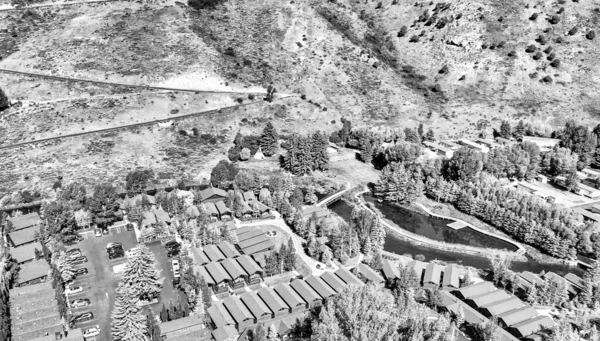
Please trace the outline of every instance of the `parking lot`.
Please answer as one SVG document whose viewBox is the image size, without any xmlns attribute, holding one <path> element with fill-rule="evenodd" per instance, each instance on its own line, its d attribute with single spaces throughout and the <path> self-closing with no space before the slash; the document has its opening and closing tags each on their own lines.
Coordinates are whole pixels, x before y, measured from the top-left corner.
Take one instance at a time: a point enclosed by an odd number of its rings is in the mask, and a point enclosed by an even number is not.
<svg viewBox="0 0 600 341">
<path fill-rule="evenodd" d="M 118 242 L 122 244 L 124 250 L 128 250 L 137 245 L 133 231 L 126 231 L 125 227 L 110 229 L 110 234 L 97 237 L 91 232 L 83 234 L 84 240 L 68 249 L 78 248 L 87 259 L 86 263 L 74 266 L 75 269 L 88 268 L 88 274 L 79 276 L 73 281 L 72 287 L 83 286 L 83 292 L 69 295 L 68 300 L 70 302 L 76 299 L 90 299 L 91 305 L 72 309 L 72 315 L 76 316 L 85 312 L 92 312 L 94 316 L 93 320 L 75 324 L 74 328 L 81 328 L 82 330 L 99 325 L 101 329 L 100 335 L 94 338 L 98 341 L 112 340 L 111 336 L 110 317 L 115 297 L 115 290 L 120 279 L 120 275 L 113 274 L 113 266 L 125 263 L 126 257 L 110 260 L 106 251 L 106 245 L 110 242 Z M 155 256 L 159 273 L 164 279 L 160 302 L 151 306 L 157 316 L 162 307 L 162 301 L 168 306 L 171 299 L 175 305 L 179 294 L 183 300 L 185 297 L 181 292 L 173 287 L 172 280 L 172 273 L 169 265 L 170 261 L 166 256 L 164 246 L 159 242 L 147 245 Z"/>
</svg>

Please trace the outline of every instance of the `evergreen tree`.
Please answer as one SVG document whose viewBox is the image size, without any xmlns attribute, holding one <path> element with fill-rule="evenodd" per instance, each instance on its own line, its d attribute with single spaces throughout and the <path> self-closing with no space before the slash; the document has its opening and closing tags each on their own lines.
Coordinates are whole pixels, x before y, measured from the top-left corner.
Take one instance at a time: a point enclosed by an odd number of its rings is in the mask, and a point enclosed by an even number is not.
<svg viewBox="0 0 600 341">
<path fill-rule="evenodd" d="M 4 89 L 0 88 L 0 113 L 9 107 L 9 101 L 7 96 L 3 90 Z"/>
<path fill-rule="evenodd" d="M 523 121 L 524 120 L 520 120 L 517 125 L 514 129 L 512 133 L 513 137 L 518 140 L 521 140 L 523 136 L 525 133 L 525 125 Z"/>
<path fill-rule="evenodd" d="M 510 123 L 508 121 L 504 121 L 501 123 L 500 132 L 500 136 L 504 138 L 508 139 L 512 136 Z"/>
<path fill-rule="evenodd" d="M 128 293 L 133 294 L 137 298 L 145 300 L 151 300 L 158 297 L 162 286 L 160 281 L 158 272 L 156 269 L 156 261 L 151 251 L 144 245 L 141 244 L 137 246 L 138 250 L 127 262 L 123 273 L 123 284 L 128 287 Z"/>
<path fill-rule="evenodd" d="M 422 142 L 423 139 L 424 141 L 424 135 L 425 137 L 424 131 L 424 127 L 422 123 L 419 123 L 419 125 L 417 131 L 418 135 Z"/>
<path fill-rule="evenodd" d="M 162 323 L 167 322 L 169 321 L 168 316 L 168 312 L 164 302 L 163 301 L 162 309 L 160 313 L 160 319 Z"/>
<path fill-rule="evenodd" d="M 252 341 L 266 341 L 267 339 L 267 331 L 266 331 L 263 323 L 259 323 L 254 331 Z"/>
<path fill-rule="evenodd" d="M 284 264 L 284 268 L 286 271 L 290 271 L 296 268 L 296 250 L 292 240 L 291 237 L 288 241 L 287 254 L 285 255 Z"/>
<path fill-rule="evenodd" d="M 315 189 L 312 185 L 307 188 L 306 196 L 305 194 L 304 198 L 306 203 L 310 205 L 313 205 L 317 203 L 318 202 L 318 198 L 316 194 L 315 193 Z"/>
<path fill-rule="evenodd" d="M 427 141 L 434 142 L 436 140 L 434 132 L 432 129 L 433 128 L 429 128 L 426 134 L 424 139 Z"/>
<path fill-rule="evenodd" d="M 136 294 L 130 291 L 128 287 L 120 284 L 116 291 L 116 296 L 111 317 L 112 317 L 111 325 L 112 336 L 115 341 L 146 341 L 147 325 L 147 318 L 143 314 L 138 304 L 138 300 Z"/>
<path fill-rule="evenodd" d="M 151 309 L 147 309 L 146 314 L 146 326 L 148 332 L 149 338 L 150 341 L 162 341 L 162 338 L 160 329 L 159 325 L 156 320 L 155 316 Z"/>
<path fill-rule="evenodd" d="M 276 152 L 278 145 L 278 134 L 271 121 L 269 121 L 265 127 L 260 137 L 259 144 L 264 155 L 267 156 L 272 156 Z"/>
<path fill-rule="evenodd" d="M 308 245 L 308 252 L 309 256 L 313 258 L 318 259 L 319 252 L 318 248 L 318 244 L 316 238 L 314 234 L 312 234 L 309 236 Z"/>
</svg>

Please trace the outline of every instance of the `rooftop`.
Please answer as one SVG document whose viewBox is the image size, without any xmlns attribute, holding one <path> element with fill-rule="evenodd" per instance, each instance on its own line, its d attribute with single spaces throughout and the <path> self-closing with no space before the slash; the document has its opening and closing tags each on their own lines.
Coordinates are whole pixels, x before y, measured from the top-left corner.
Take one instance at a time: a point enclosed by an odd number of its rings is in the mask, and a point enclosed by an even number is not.
<svg viewBox="0 0 600 341">
<path fill-rule="evenodd" d="M 327 284 L 319 277 L 318 277 L 311 275 L 306 278 L 305 281 L 309 286 L 313 289 L 324 299 L 328 298 L 331 296 L 335 295 L 336 292 Z"/>
<path fill-rule="evenodd" d="M 160 323 L 161 334 L 169 334 L 178 332 L 187 331 L 191 332 L 194 331 L 198 331 L 204 329 L 204 323 L 197 315 L 193 315 L 166 322 Z M 166 339 L 175 339 L 169 335 Z"/>
<path fill-rule="evenodd" d="M 457 288 L 460 286 L 459 273 L 459 268 L 453 265 L 447 265 L 444 270 L 444 274 L 442 282 L 442 285 L 445 287 L 451 286 L 452 287 Z"/>
<path fill-rule="evenodd" d="M 33 243 L 29 244 L 10 249 L 9 251 L 13 258 L 17 260 L 18 263 L 26 262 L 35 258 L 35 250 L 37 249 L 41 256 L 42 250 L 42 245 L 38 241 Z"/>
<path fill-rule="evenodd" d="M 236 260 L 248 275 L 252 275 L 258 273 L 262 273 L 262 269 L 250 256 L 246 255 L 243 255 L 237 258 L 236 259 Z"/>
<path fill-rule="evenodd" d="M 259 253 L 270 250 L 274 248 L 274 243 L 272 239 L 267 239 L 259 243 L 242 249 L 242 252 L 247 255 L 251 255 L 257 253 Z"/>
<path fill-rule="evenodd" d="M 221 264 L 226 271 L 230 276 L 234 280 L 238 278 L 247 276 L 246 272 L 243 269 L 235 260 L 229 258 L 222 261 Z"/>
<path fill-rule="evenodd" d="M 461 295 L 457 297 L 465 299 L 486 293 L 497 289 L 495 287 L 491 282 L 484 281 L 484 282 L 477 283 L 466 287 L 461 288 L 455 291 Z"/>
<path fill-rule="evenodd" d="M 343 290 L 343 289 L 346 285 L 339 277 L 335 275 L 330 272 L 325 272 L 319 277 L 332 288 L 337 293 Z"/>
<path fill-rule="evenodd" d="M 303 280 L 295 280 L 290 283 L 290 287 L 298 293 L 298 294 L 306 303 L 310 304 L 315 301 L 319 301 L 322 299 L 317 292 L 313 289 Z"/>
<path fill-rule="evenodd" d="M 283 301 L 279 295 L 274 292 L 272 288 L 263 288 L 257 292 L 258 295 L 264 302 L 269 308 L 272 311 L 276 313 L 283 310 L 288 310 L 287 304 Z"/>
<path fill-rule="evenodd" d="M 226 258 L 216 245 L 210 244 L 204 246 L 203 251 L 209 260 L 212 262 L 220 261 Z"/>
<path fill-rule="evenodd" d="M 399 277 L 400 273 L 399 272 L 398 266 L 392 262 L 393 261 L 387 259 L 383 259 L 382 262 L 382 270 L 384 274 L 384 275 L 388 280 L 392 280 Z"/>
<path fill-rule="evenodd" d="M 299 306 L 304 305 L 304 301 L 294 290 L 290 288 L 289 284 L 280 283 L 273 288 L 275 291 L 283 300 L 289 307 L 293 308 Z"/>
<path fill-rule="evenodd" d="M 31 213 L 15 217 L 11 217 L 6 220 L 12 224 L 12 230 L 14 231 L 26 228 L 31 227 L 38 224 L 40 218 L 38 214 L 38 213 L 33 212 L 35 213 Z"/>
<path fill-rule="evenodd" d="M 235 328 L 236 327 L 228 325 L 226 326 L 220 327 L 212 331 L 212 336 L 215 341 L 223 341 L 236 340 L 239 334 Z"/>
<path fill-rule="evenodd" d="M 243 323 L 245 321 L 251 319 L 253 320 L 253 316 L 240 300 L 238 297 L 233 296 L 229 296 L 223 300 L 223 303 L 237 324 Z"/>
<path fill-rule="evenodd" d="M 510 330 L 517 330 L 520 335 L 524 337 L 537 332 L 545 329 L 549 329 L 555 326 L 557 324 L 549 316 L 541 315 L 532 319 L 526 320 L 522 322 L 510 326 Z"/>
<path fill-rule="evenodd" d="M 231 279 L 229 275 L 225 271 L 221 265 L 221 264 L 216 262 L 213 262 L 209 263 L 205 266 L 206 270 L 211 276 L 214 280 L 216 284 L 219 284 L 223 282 L 230 281 Z"/>
<path fill-rule="evenodd" d="M 377 284 L 383 283 L 384 279 L 374 270 L 366 264 L 360 263 L 358 266 L 358 272 L 368 281 Z"/>
<path fill-rule="evenodd" d="M 477 308 L 487 305 L 491 303 L 501 301 L 511 297 L 506 291 L 501 289 L 496 290 L 469 298 Z"/>
<path fill-rule="evenodd" d="M 538 316 L 538 311 L 529 305 L 526 305 L 519 308 L 505 312 L 495 317 L 499 320 L 497 321 L 502 321 L 505 325 L 509 326 L 520 323 L 520 322 L 528 320 L 534 317 Z"/>
<path fill-rule="evenodd" d="M 252 292 L 248 292 L 240 296 L 240 298 L 245 305 L 255 318 L 258 319 L 264 315 L 271 315 L 271 311 L 267 306 L 260 298 L 256 296 L 256 293 Z"/>
<path fill-rule="evenodd" d="M 39 260 L 35 260 L 28 263 L 22 264 L 20 269 L 18 275 L 17 283 L 19 284 L 23 283 L 45 276 L 49 274 L 50 268 L 48 264 L 43 258 Z"/>
<path fill-rule="evenodd" d="M 226 258 L 232 258 L 236 257 L 240 255 L 239 253 L 232 244 L 227 241 L 223 241 L 218 244 L 217 245 L 218 248 Z"/>
<path fill-rule="evenodd" d="M 429 263 L 426 267 L 423 282 L 426 283 L 440 284 L 441 280 L 441 276 L 443 268 L 441 265 L 433 263 Z"/>
<path fill-rule="evenodd" d="M 212 197 L 223 197 L 223 198 L 227 196 L 227 192 L 221 189 L 213 187 L 209 187 L 199 192 L 202 201 L 206 200 Z"/>
<path fill-rule="evenodd" d="M 33 242 L 35 238 L 36 233 L 39 232 L 39 227 L 40 226 L 36 225 L 31 227 L 25 228 L 7 234 L 15 246 L 17 246 L 28 243 Z"/>
<path fill-rule="evenodd" d="M 222 201 L 220 201 L 216 203 L 215 202 L 215 206 L 217 210 L 220 214 L 225 214 L 233 212 L 228 208 L 226 206 L 224 202 Z"/>
</svg>

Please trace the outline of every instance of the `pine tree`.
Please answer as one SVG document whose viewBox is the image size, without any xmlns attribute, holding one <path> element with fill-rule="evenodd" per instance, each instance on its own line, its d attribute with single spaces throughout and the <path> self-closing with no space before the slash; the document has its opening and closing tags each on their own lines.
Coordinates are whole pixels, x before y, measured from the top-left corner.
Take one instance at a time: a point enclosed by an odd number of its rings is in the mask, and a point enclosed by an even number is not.
<svg viewBox="0 0 600 341">
<path fill-rule="evenodd" d="M 523 121 L 524 120 L 520 120 L 517 125 L 514 129 L 512 133 L 514 138 L 520 141 L 525 133 L 525 125 Z"/>
<path fill-rule="evenodd" d="M 308 253 L 310 257 L 317 259 L 318 255 L 319 252 L 316 238 L 314 234 L 312 234 L 309 236 L 308 245 Z"/>
<path fill-rule="evenodd" d="M 306 203 L 310 205 L 313 205 L 317 203 L 318 202 L 318 198 L 316 194 L 315 193 L 315 189 L 312 185 L 308 187 L 306 195 L 304 197 Z"/>
<path fill-rule="evenodd" d="M 163 301 L 162 309 L 160 313 L 160 318 L 161 322 L 168 322 L 168 314 L 167 309 L 164 302 Z"/>
<path fill-rule="evenodd" d="M 511 127 L 509 122 L 508 121 L 504 121 L 501 123 L 500 132 L 500 136 L 509 140 L 512 135 L 511 132 Z"/>
<path fill-rule="evenodd" d="M 263 131 L 259 140 L 259 145 L 262 151 L 265 156 L 272 156 L 276 152 L 278 145 L 278 136 L 277 132 L 272 123 L 273 122 L 268 122 Z"/>
<path fill-rule="evenodd" d="M 433 132 L 432 128 L 429 128 L 426 134 L 424 139 L 427 141 L 434 142 L 436 140 L 435 137 L 434 130 Z"/>
<path fill-rule="evenodd" d="M 128 292 L 132 294 L 137 298 L 147 300 L 151 300 L 158 297 L 162 287 L 156 267 L 156 261 L 151 251 L 145 246 L 145 245 L 141 244 L 137 246 L 139 250 L 134 256 L 130 258 L 126 264 L 123 274 L 123 284 L 128 287 Z"/>
<path fill-rule="evenodd" d="M 3 89 L 0 88 L 0 113 L 9 107 L 9 101 L 7 96 L 3 90 Z"/>
<path fill-rule="evenodd" d="M 111 326 L 113 339 L 116 341 L 146 341 L 147 325 L 147 318 L 143 314 L 138 304 L 138 300 L 136 294 L 130 291 L 129 288 L 121 284 L 116 290 L 116 296 L 111 317 L 112 317 Z"/>
<path fill-rule="evenodd" d="M 150 341 L 162 341 L 162 338 L 160 329 L 159 325 L 156 320 L 155 316 L 151 309 L 147 309 L 146 314 L 147 319 L 146 322 L 147 329 Z"/>
<path fill-rule="evenodd" d="M 286 271 L 290 271 L 296 268 L 296 250 L 292 240 L 291 237 L 288 241 L 287 253 L 285 256 L 284 263 L 284 267 Z"/>
</svg>

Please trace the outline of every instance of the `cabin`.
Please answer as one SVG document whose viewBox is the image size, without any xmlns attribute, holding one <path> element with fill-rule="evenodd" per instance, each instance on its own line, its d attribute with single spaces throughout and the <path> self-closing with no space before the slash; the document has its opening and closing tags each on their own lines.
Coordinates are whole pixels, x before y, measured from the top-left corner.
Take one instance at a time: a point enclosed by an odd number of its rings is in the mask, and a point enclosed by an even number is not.
<svg viewBox="0 0 600 341">
<path fill-rule="evenodd" d="M 38 257 L 43 257 L 42 245 L 38 241 L 33 243 L 27 244 L 19 247 L 10 249 L 9 252 L 13 258 L 17 261 L 18 264 L 23 264 L 34 260 Z"/>
<path fill-rule="evenodd" d="M 497 289 L 492 291 L 473 296 L 464 300 L 468 304 L 474 308 L 477 309 L 488 304 L 500 301 L 512 297 L 506 291 L 501 289 Z"/>
<path fill-rule="evenodd" d="M 210 244 L 204 246 L 203 251 L 206 256 L 210 261 L 211 262 L 218 262 L 223 260 L 226 258 L 216 245 Z"/>
<path fill-rule="evenodd" d="M 382 271 L 387 282 L 390 284 L 397 278 L 400 276 L 399 268 L 398 267 L 395 263 L 390 260 L 386 259 L 382 259 Z"/>
<path fill-rule="evenodd" d="M 482 153 L 488 153 L 490 149 L 487 147 L 471 141 L 466 139 L 461 139 L 457 142 L 461 145 L 468 148 L 473 149 Z"/>
<path fill-rule="evenodd" d="M 496 290 L 496 287 L 490 282 L 484 281 L 478 283 L 455 290 L 452 293 L 458 298 L 462 300 L 466 300 L 466 299 L 486 293 Z"/>
<path fill-rule="evenodd" d="M 569 273 L 563 277 L 574 287 L 579 291 L 582 291 L 585 286 L 585 282 L 584 282 L 583 278 L 572 273 Z"/>
<path fill-rule="evenodd" d="M 361 286 L 365 284 L 357 277 L 352 273 L 349 271 L 345 269 L 340 267 L 339 269 L 334 272 L 334 274 L 340 278 L 346 285 L 354 285 Z"/>
<path fill-rule="evenodd" d="M 219 219 L 219 213 L 214 203 L 208 202 L 198 205 L 200 209 L 202 209 L 202 205 L 204 210 L 208 215 L 211 220 L 215 221 Z"/>
<path fill-rule="evenodd" d="M 521 289 L 526 290 L 530 289 L 534 284 L 537 285 L 541 285 L 545 282 L 542 278 L 535 274 L 528 271 L 524 271 L 518 274 L 519 281 L 519 285 Z"/>
<path fill-rule="evenodd" d="M 290 308 L 290 313 L 295 313 L 307 309 L 308 305 L 295 291 L 290 288 L 289 284 L 279 283 L 281 284 L 276 285 L 273 289 L 282 299 Z"/>
<path fill-rule="evenodd" d="M 373 285 L 378 288 L 383 288 L 385 284 L 385 280 L 374 270 L 365 264 L 361 263 L 357 266 L 360 279 L 367 284 Z"/>
<path fill-rule="evenodd" d="M 240 254 L 232 244 L 227 241 L 223 241 L 218 244 L 217 243 L 217 247 L 225 257 L 226 258 L 235 258 L 239 256 L 240 256 Z"/>
<path fill-rule="evenodd" d="M 553 272 L 548 272 L 543 275 L 543 279 L 551 281 L 555 283 L 559 283 L 564 284 L 564 285 L 567 289 L 570 298 L 572 298 L 576 296 L 581 292 L 581 288 L 578 286 L 572 285 L 574 284 L 557 274 Z"/>
<path fill-rule="evenodd" d="M 238 241 L 236 247 L 240 252 L 246 255 L 249 255 L 273 250 L 275 245 L 272 238 L 268 236 L 263 232 L 259 230 L 250 230 L 246 233 L 237 233 Z"/>
<path fill-rule="evenodd" d="M 154 213 L 156 217 L 157 222 L 162 223 L 164 223 L 169 225 L 171 224 L 171 220 L 169 214 L 160 207 L 159 208 L 154 210 Z"/>
<path fill-rule="evenodd" d="M 232 280 L 229 275 L 228 275 L 220 264 L 216 262 L 211 262 L 204 267 L 208 273 L 213 279 L 215 284 L 213 290 L 217 294 L 229 291 L 228 287 Z"/>
<path fill-rule="evenodd" d="M 241 300 L 251 313 L 254 317 L 256 323 L 263 322 L 274 318 L 273 314 L 264 302 L 253 292 L 249 292 L 242 295 L 240 297 Z"/>
<path fill-rule="evenodd" d="M 247 191 L 243 193 L 243 197 L 244 201 L 249 202 L 247 203 L 252 203 L 255 201 L 257 201 L 256 197 L 253 191 Z"/>
<path fill-rule="evenodd" d="M 290 287 L 303 299 L 306 304 L 308 308 L 313 308 L 322 305 L 322 299 L 318 293 L 313 289 L 303 280 L 295 280 L 290 283 Z"/>
<path fill-rule="evenodd" d="M 241 266 L 233 259 L 228 258 L 222 261 L 221 264 L 222 266 L 228 274 L 231 279 L 230 285 L 234 290 L 241 288 L 245 286 L 247 281 L 247 276 L 248 276 Z"/>
<path fill-rule="evenodd" d="M 213 187 L 210 187 L 200 191 L 200 201 L 203 203 L 212 203 L 214 204 L 225 199 L 227 196 L 227 192 L 221 189 Z"/>
<path fill-rule="evenodd" d="M 495 140 L 496 143 L 503 146 L 511 146 L 518 143 L 516 141 L 500 137 L 496 137 Z"/>
<path fill-rule="evenodd" d="M 254 317 L 238 297 L 230 296 L 223 300 L 223 304 L 230 314 L 234 320 L 238 332 L 242 332 L 245 328 L 255 323 Z"/>
<path fill-rule="evenodd" d="M 582 183 L 578 183 L 576 188 L 575 191 L 577 194 L 582 195 L 588 197 L 592 199 L 596 199 L 600 197 L 600 190 Z"/>
<path fill-rule="evenodd" d="M 207 310 L 207 313 L 210 318 L 211 321 L 215 328 L 219 328 L 225 326 L 234 324 L 233 320 L 232 318 L 231 320 L 233 323 L 229 325 L 229 319 L 226 319 L 221 312 L 217 307 L 216 303 L 215 305 L 211 305 Z"/>
<path fill-rule="evenodd" d="M 429 263 L 426 267 L 423 279 L 423 286 L 426 288 L 434 289 L 439 287 L 441 283 L 441 279 L 443 267 L 441 265 L 433 263 Z"/>
<path fill-rule="evenodd" d="M 244 270 L 248 276 L 247 279 L 249 285 L 257 284 L 260 283 L 263 275 L 263 270 L 251 257 L 247 255 L 243 255 L 235 259 L 238 263 Z"/>
<path fill-rule="evenodd" d="M 542 152 L 548 151 L 552 149 L 557 145 L 559 144 L 561 140 L 559 139 L 546 138 L 542 137 L 527 136 L 523 136 L 522 138 L 522 142 L 530 142 L 535 144 L 539 147 Z"/>
<path fill-rule="evenodd" d="M 417 277 L 419 281 L 419 285 L 423 283 L 424 275 L 424 271 L 427 267 L 427 263 L 416 260 L 413 260 L 408 263 L 408 268 L 413 268 Z"/>
<path fill-rule="evenodd" d="M 40 231 L 39 229 L 39 225 L 33 225 L 33 226 L 21 229 L 11 232 L 7 234 L 7 240 L 10 247 L 15 248 L 36 242 L 38 236 Z"/>
<path fill-rule="evenodd" d="M 483 315 L 489 318 L 500 315 L 504 313 L 521 307 L 525 305 L 520 299 L 514 296 L 501 300 L 492 302 L 478 307 L 479 312 Z"/>
<path fill-rule="evenodd" d="M 231 210 L 227 207 L 223 201 L 219 201 L 215 203 L 215 206 L 219 214 L 220 219 L 223 220 L 229 220 L 233 219 L 233 215 Z"/>
<path fill-rule="evenodd" d="M 505 328 L 531 319 L 539 315 L 536 309 L 529 305 L 526 305 L 519 308 L 512 310 L 506 312 L 495 316 L 498 324 L 500 327 Z"/>
<path fill-rule="evenodd" d="M 339 277 L 330 272 L 325 272 L 319 277 L 337 293 L 341 292 L 344 289 L 346 285 Z"/>
<path fill-rule="evenodd" d="M 459 268 L 454 265 L 448 265 L 444 268 L 442 282 L 442 287 L 448 290 L 451 290 L 460 288 Z"/>
<path fill-rule="evenodd" d="M 282 317 L 290 313 L 290 309 L 288 306 L 275 291 L 271 288 L 263 288 L 256 293 L 273 313 L 274 318 Z"/>
<path fill-rule="evenodd" d="M 196 252 L 194 253 L 195 259 L 195 263 L 198 265 L 203 266 L 209 263 L 210 263 L 210 261 L 203 252 Z"/>
<path fill-rule="evenodd" d="M 540 331 L 553 328 L 557 324 L 548 316 L 542 315 L 531 319 L 512 325 L 508 327 L 508 331 L 513 335 L 518 338 L 523 338 Z"/>
<path fill-rule="evenodd" d="M 15 282 L 15 287 L 21 287 L 34 284 L 41 283 L 46 281 L 50 273 L 50 268 L 48 264 L 45 259 L 35 260 L 22 264 L 20 267 L 19 273 Z"/>
<path fill-rule="evenodd" d="M 201 266 L 197 268 L 198 270 L 198 274 L 204 279 L 207 284 L 213 291 L 213 292 L 217 293 L 218 290 L 216 286 L 216 283 L 206 269 L 205 266 Z"/>
<path fill-rule="evenodd" d="M 252 208 L 256 217 L 260 217 L 258 216 L 264 217 L 270 215 L 270 208 L 259 201 L 256 201 L 252 202 Z"/>
<path fill-rule="evenodd" d="M 38 213 L 34 212 L 32 213 L 26 214 L 14 217 L 7 218 L 7 223 L 11 225 L 10 231 L 16 231 L 37 226 L 39 224 L 40 220 Z"/>
<path fill-rule="evenodd" d="M 332 288 L 319 277 L 318 277 L 311 275 L 305 279 L 306 284 L 308 284 L 322 299 L 326 299 L 330 297 L 335 295 L 336 293 Z"/>
</svg>

